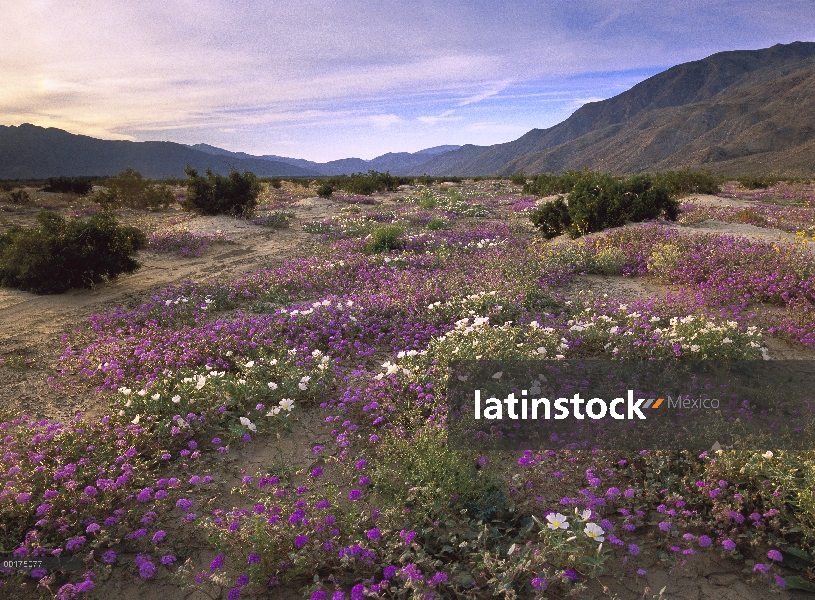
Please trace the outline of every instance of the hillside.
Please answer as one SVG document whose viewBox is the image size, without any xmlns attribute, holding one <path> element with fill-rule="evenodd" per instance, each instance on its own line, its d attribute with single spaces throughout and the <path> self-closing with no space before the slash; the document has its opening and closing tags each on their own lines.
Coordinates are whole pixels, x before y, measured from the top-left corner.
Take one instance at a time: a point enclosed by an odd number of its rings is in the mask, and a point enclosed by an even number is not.
<svg viewBox="0 0 815 600">
<path fill-rule="evenodd" d="M 77 135 L 55 128 L 44 128 L 28 124 L 17 126 L 0 126 L 0 179 L 40 179 L 53 176 L 112 175 L 131 167 L 150 178 L 183 177 L 187 163 L 202 172 L 209 166 L 216 173 L 227 174 L 232 166 L 240 170 L 249 170 L 260 176 L 310 176 L 318 173 L 282 162 L 265 160 L 257 157 L 241 158 L 214 155 L 174 142 L 140 142 L 101 140 L 82 135 Z"/>
<path fill-rule="evenodd" d="M 624 173 L 679 167 L 705 167 L 729 173 L 778 171 L 808 173 L 815 171 L 815 160 L 811 151 L 815 140 L 815 104 L 812 93 L 815 86 L 815 43 L 798 42 L 760 50 L 723 52 L 701 60 L 678 65 L 644 81 L 613 98 L 584 105 L 563 122 L 548 129 L 534 129 L 513 142 L 484 147 L 466 146 L 420 165 L 412 174 L 453 175 L 508 174 L 520 171 L 531 173 L 583 168 L 607 170 Z"/>
</svg>

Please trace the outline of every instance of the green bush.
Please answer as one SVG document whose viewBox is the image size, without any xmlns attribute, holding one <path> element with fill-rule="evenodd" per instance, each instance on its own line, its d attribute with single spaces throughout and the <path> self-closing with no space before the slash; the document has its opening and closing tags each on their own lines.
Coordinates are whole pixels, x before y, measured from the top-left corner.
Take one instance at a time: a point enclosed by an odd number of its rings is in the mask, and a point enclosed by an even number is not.
<svg viewBox="0 0 815 600">
<path fill-rule="evenodd" d="M 438 217 L 434 217 L 426 224 L 426 229 L 433 231 L 442 230 L 446 228 L 446 224 L 445 224 L 444 220 Z"/>
<path fill-rule="evenodd" d="M 96 178 L 80 177 L 60 177 L 56 178 L 52 177 L 47 179 L 46 183 L 42 190 L 44 192 L 76 194 L 82 196 L 89 194 L 92 189 L 92 181 Z"/>
<path fill-rule="evenodd" d="M 378 253 L 400 249 L 402 246 L 401 234 L 402 236 L 402 229 L 395 225 L 385 225 L 371 230 L 371 238 L 366 244 L 365 248 L 368 253 Z"/>
<path fill-rule="evenodd" d="M 520 172 L 510 176 L 510 182 L 516 185 L 526 185 L 527 178 L 524 172 Z"/>
<path fill-rule="evenodd" d="M 104 181 L 105 190 L 97 192 L 93 197 L 93 201 L 104 207 L 111 207 L 125 206 L 136 209 L 145 210 L 153 210 L 167 207 L 175 202 L 175 198 L 170 188 L 165 184 L 156 184 L 143 178 L 141 174 L 130 168 Z"/>
<path fill-rule="evenodd" d="M 108 211 L 100 212 L 86 220 L 74 219 L 67 221 L 55 212 L 42 211 L 37 216 L 38 226 L 28 228 L 14 227 L 0 236 L 0 286 L 18 288 L 40 294 L 59 293 L 72 288 L 90 287 L 105 280 L 116 278 L 119 274 L 133 272 L 141 266 L 132 256 L 146 245 L 146 235 L 137 228 L 119 225 L 114 215 Z"/>
<path fill-rule="evenodd" d="M 388 191 L 395 191 L 399 185 L 410 183 L 412 178 L 391 176 L 389 172 L 382 173 L 371 170 L 367 174 L 357 173 L 350 175 L 341 175 L 332 177 L 327 181 L 335 190 L 340 189 L 350 194 L 369 195 L 375 192 Z"/>
<path fill-rule="evenodd" d="M 655 181 L 668 187 L 673 197 L 680 197 L 691 194 L 716 194 L 720 192 L 723 180 L 720 176 L 712 175 L 709 169 L 700 171 L 692 171 L 688 169 L 677 171 L 670 171 L 658 173 L 654 176 Z"/>
<path fill-rule="evenodd" d="M 325 182 L 318 187 L 316 192 L 319 197 L 324 198 L 329 198 L 333 195 L 334 190 L 333 186 L 329 183 Z"/>
<path fill-rule="evenodd" d="M 778 183 L 781 179 L 776 176 L 742 176 L 737 179 L 740 185 L 746 189 L 766 189 Z"/>
<path fill-rule="evenodd" d="M 252 214 L 257 204 L 257 198 L 260 192 L 260 184 L 257 178 L 252 172 L 245 171 L 241 175 L 236 169 L 232 169 L 227 177 L 215 174 L 208 167 L 205 177 L 198 175 L 197 171 L 188 165 L 184 172 L 188 175 L 187 188 L 187 197 L 181 206 L 186 210 L 197 212 L 204 215 L 214 215 L 223 214 L 248 216 Z"/>
<path fill-rule="evenodd" d="M 581 177 L 577 179 L 565 203 L 559 199 L 532 212 L 530 218 L 533 224 L 540 229 L 546 238 L 550 239 L 564 232 L 575 238 L 586 234 L 624 225 L 628 221 L 636 222 L 662 217 L 674 221 L 678 214 L 678 202 L 672 198 L 667 185 L 654 180 L 650 175 L 636 175 L 620 181 L 609 174 L 591 174 L 591 177 Z"/>
<path fill-rule="evenodd" d="M 18 189 L 11 192 L 8 197 L 9 201 L 13 204 L 17 205 L 21 205 L 30 203 L 31 199 L 30 194 L 26 190 Z"/>
<path fill-rule="evenodd" d="M 581 171 L 568 171 L 560 175 L 550 174 L 539 174 L 523 184 L 523 193 L 542 197 L 557 194 L 567 194 L 571 192 L 577 182 L 581 180 L 595 178 L 598 174 L 585 169 Z"/>
</svg>

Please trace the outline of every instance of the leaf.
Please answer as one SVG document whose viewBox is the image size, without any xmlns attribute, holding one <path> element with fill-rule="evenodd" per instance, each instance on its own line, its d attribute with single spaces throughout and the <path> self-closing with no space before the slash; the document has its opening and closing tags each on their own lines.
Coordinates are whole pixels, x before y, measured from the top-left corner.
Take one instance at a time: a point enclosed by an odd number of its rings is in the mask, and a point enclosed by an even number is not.
<svg viewBox="0 0 815 600">
<path fill-rule="evenodd" d="M 781 551 L 784 558 L 783 565 L 789 567 L 804 570 L 815 565 L 811 557 L 804 551 L 794 547 L 789 547 Z"/>
<path fill-rule="evenodd" d="M 798 576 L 792 576 L 785 579 L 786 584 L 784 589 L 797 589 L 811 592 L 815 592 L 815 584 Z"/>
</svg>

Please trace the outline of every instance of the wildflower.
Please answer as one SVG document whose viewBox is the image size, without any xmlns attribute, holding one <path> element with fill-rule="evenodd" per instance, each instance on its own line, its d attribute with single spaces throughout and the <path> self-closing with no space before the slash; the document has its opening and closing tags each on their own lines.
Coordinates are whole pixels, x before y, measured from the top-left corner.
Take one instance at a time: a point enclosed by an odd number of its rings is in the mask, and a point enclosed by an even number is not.
<svg viewBox="0 0 815 600">
<path fill-rule="evenodd" d="M 770 560 L 777 562 L 781 562 L 783 559 L 781 552 L 776 549 L 770 549 L 772 550 L 768 551 L 767 556 Z"/>
<path fill-rule="evenodd" d="M 254 553 L 253 553 L 248 556 L 247 561 L 248 564 L 256 564 L 261 562 L 261 560 L 260 556 Z"/>
<path fill-rule="evenodd" d="M 308 536 L 302 535 L 304 536 L 298 536 L 295 540 L 295 544 L 294 544 L 296 548 L 300 548 L 305 545 L 308 541 L 309 540 Z"/>
<path fill-rule="evenodd" d="M 381 538 L 381 534 L 380 530 L 376 528 L 373 528 L 367 531 L 367 535 L 368 539 L 372 541 L 377 540 Z"/>
<path fill-rule="evenodd" d="M 112 550 L 107 550 L 102 556 L 103 563 L 104 562 L 108 564 L 112 564 L 115 561 L 117 556 L 115 552 Z"/>
<path fill-rule="evenodd" d="M 170 566 L 177 561 L 177 559 L 174 555 L 168 554 L 161 557 L 161 563 L 166 566 Z"/>
<path fill-rule="evenodd" d="M 732 540 L 726 539 L 722 541 L 722 545 L 727 552 L 733 551 L 736 547 L 736 545 Z"/>
<path fill-rule="evenodd" d="M 158 530 L 154 535 L 152 538 L 153 543 L 159 543 L 165 539 L 167 534 L 164 530 Z"/>
<path fill-rule="evenodd" d="M 628 549 L 629 553 L 634 556 L 638 555 L 640 553 L 640 549 L 638 545 L 634 544 L 629 544 Z"/>
<path fill-rule="evenodd" d="M 219 554 L 212 560 L 209 567 L 211 571 L 214 571 L 222 568 L 225 556 L 224 554 Z"/>
<path fill-rule="evenodd" d="M 763 574 L 767 574 L 770 570 L 769 566 L 762 563 L 756 563 L 754 566 L 753 571 L 755 572 L 759 572 Z"/>
<path fill-rule="evenodd" d="M 603 542 L 605 538 L 603 529 L 595 523 L 590 522 L 585 525 L 584 531 L 585 535 L 593 539 L 598 542 Z"/>
<path fill-rule="evenodd" d="M 285 398 L 278 403 L 280 408 L 289 412 L 293 409 L 294 403 L 293 399 Z"/>
<path fill-rule="evenodd" d="M 555 514 L 550 514 L 546 516 L 546 519 L 549 523 L 546 525 L 553 530 L 562 529 L 564 530 L 569 528 L 569 525 L 567 521 L 567 517 L 559 513 Z"/>
<path fill-rule="evenodd" d="M 705 535 L 700 535 L 698 541 L 700 547 L 708 547 L 712 545 L 712 540 L 709 536 Z"/>
<path fill-rule="evenodd" d="M 362 497 L 362 492 L 359 490 L 353 489 L 349 494 L 349 499 L 353 501 L 355 501 Z"/>
</svg>

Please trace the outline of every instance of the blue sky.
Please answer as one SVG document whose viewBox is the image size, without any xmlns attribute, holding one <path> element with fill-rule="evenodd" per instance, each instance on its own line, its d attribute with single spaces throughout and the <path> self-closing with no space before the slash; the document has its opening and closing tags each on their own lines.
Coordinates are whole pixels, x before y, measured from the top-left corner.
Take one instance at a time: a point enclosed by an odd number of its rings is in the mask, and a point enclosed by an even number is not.
<svg viewBox="0 0 815 600">
<path fill-rule="evenodd" d="M 130 1 L 29 0 L 4 6 L 0 28 L 0 124 L 13 125 L 28 122 L 108 139 L 157 140 L 210 144 L 255 154 L 275 154 L 321 161 L 353 156 L 368 159 L 389 151 L 411 151 L 442 144 L 490 144 L 511 141 L 531 129 L 553 126 L 585 103 L 610 97 L 671 66 L 725 50 L 761 48 L 794 41 L 815 41 L 814 0 L 775 0 L 573 1 L 417 0 L 413 1 L 289 0 L 262 1 L 194 0 Z"/>
</svg>

